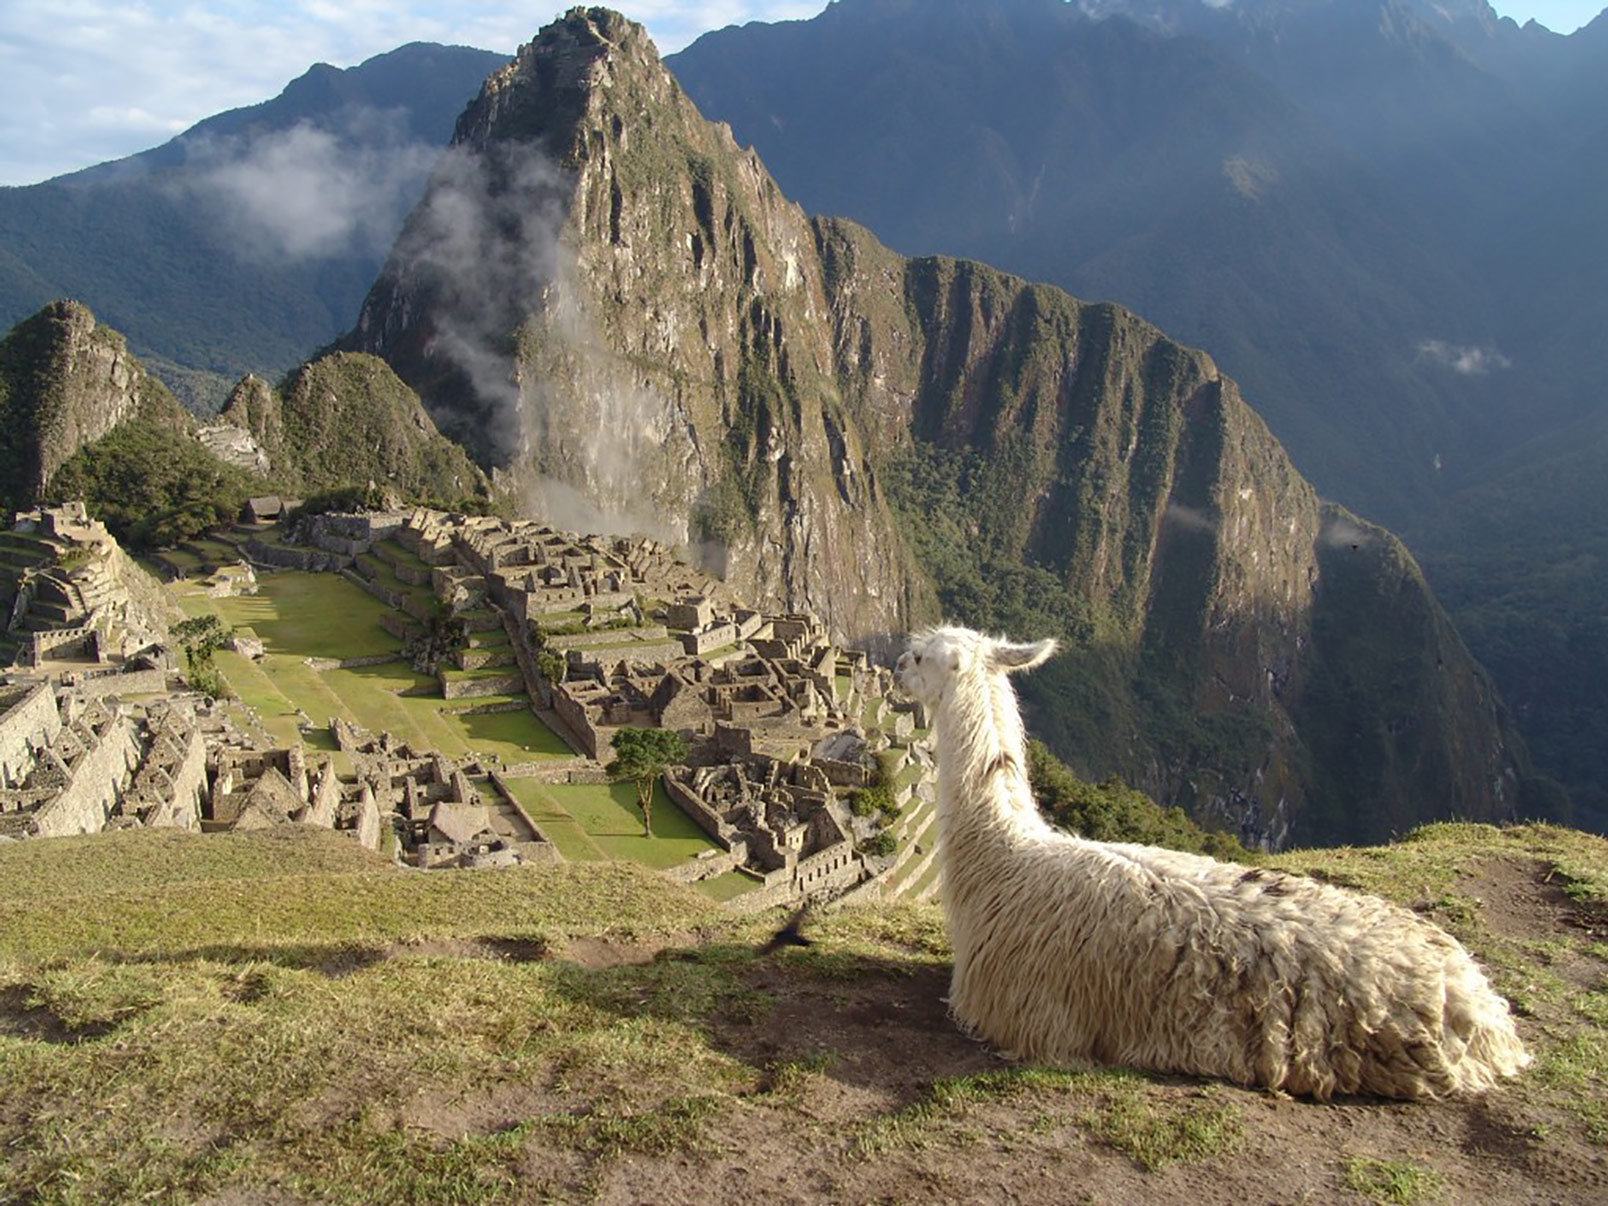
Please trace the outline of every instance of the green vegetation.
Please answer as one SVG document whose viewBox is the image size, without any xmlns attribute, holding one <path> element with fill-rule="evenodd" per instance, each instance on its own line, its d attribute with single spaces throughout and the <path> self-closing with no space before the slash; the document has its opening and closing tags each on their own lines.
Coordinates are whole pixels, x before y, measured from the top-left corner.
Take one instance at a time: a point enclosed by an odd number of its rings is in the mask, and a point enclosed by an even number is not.
<svg viewBox="0 0 1608 1206">
<path fill-rule="evenodd" d="M 1096 633 L 1097 617 L 1091 604 L 1070 590 L 1054 572 L 1022 559 L 1020 544 L 1012 544 L 1023 515 L 1020 467 L 1008 458 L 985 457 L 972 450 L 951 451 L 917 439 L 889 463 L 884 481 L 903 533 L 936 586 L 943 614 L 974 626 L 1007 632 L 1019 639 L 1053 634 L 1080 644 L 1088 644 Z"/>
<path fill-rule="evenodd" d="M 858 849 L 865 854 L 875 857 L 890 857 L 898 850 L 898 841 L 895 835 L 887 830 L 882 830 L 858 842 Z"/>
<path fill-rule="evenodd" d="M 214 663 L 214 654 L 231 640 L 231 631 L 215 613 L 186 619 L 173 626 L 170 634 L 180 645 L 186 658 L 187 680 L 190 686 L 216 699 L 224 696 L 225 690 L 222 678 Z"/>
<path fill-rule="evenodd" d="M 92 516 L 103 521 L 114 535 L 133 551 L 165 548 L 236 520 L 247 496 L 262 492 L 268 484 L 222 462 L 169 427 L 138 420 L 125 423 L 66 462 L 52 480 L 47 497 L 52 502 L 84 499 Z"/>
<path fill-rule="evenodd" d="M 510 763 L 569 755 L 569 747 L 524 705 L 514 711 L 471 712 L 464 709 L 492 707 L 507 701 L 505 697 L 480 697 L 459 701 L 443 701 L 436 677 L 414 670 L 404 659 L 402 643 L 378 624 L 387 606 L 339 575 L 278 572 L 261 575 L 258 594 L 211 600 L 195 592 L 180 599 L 192 616 L 216 615 L 237 629 L 250 629 L 264 641 L 265 656 L 255 661 L 227 651 L 216 653 L 217 667 L 241 701 L 252 708 L 274 739 L 288 744 L 310 739 L 302 728 L 303 718 L 321 726 L 333 715 L 373 731 L 387 730 L 419 749 L 435 749 L 452 758 L 495 755 Z M 306 664 L 306 658 L 356 659 L 389 655 L 394 659 L 377 664 L 319 670 Z"/>
<path fill-rule="evenodd" d="M 1023 1111 L 1054 1102 L 1064 1111 L 1069 1098 L 1086 1104 L 1074 1117 L 1088 1132 L 1149 1172 L 1177 1162 L 1199 1162 L 1232 1153 L 1241 1146 L 1243 1135 L 1240 1111 L 1208 1089 L 1185 1095 L 1159 1091 L 1148 1079 L 1120 1070 L 1075 1072 L 1029 1067 L 1015 1067 L 973 1076 L 936 1081 L 922 1099 L 894 1114 L 880 1117 L 861 1129 L 854 1141 L 854 1149 L 861 1157 L 879 1157 L 900 1150 L 957 1142 L 965 1132 L 956 1133 L 970 1110 L 995 1101 L 1013 1101 Z M 1039 1115 L 1053 1125 L 1051 1116 Z"/>
<path fill-rule="evenodd" d="M 1366 1156 L 1351 1156 L 1345 1160 L 1343 1181 L 1347 1189 L 1371 1201 L 1392 1206 L 1412 1206 L 1439 1198 L 1445 1191 L 1445 1181 L 1437 1172 L 1407 1160 L 1389 1160 Z"/>
<path fill-rule="evenodd" d="M 185 598 L 200 608 L 215 607 L 233 626 L 250 626 L 263 640 L 267 653 L 340 659 L 365 657 L 398 649 L 398 640 L 378 624 L 381 616 L 390 613 L 386 605 L 337 574 L 278 572 L 261 575 L 257 593 L 210 600 L 194 595 Z"/>
<path fill-rule="evenodd" d="M 555 784 L 517 778 L 506 780 L 518 803 L 566 857 L 582 860 L 620 859 L 658 868 L 675 867 L 718 847 L 665 793 L 662 784 L 656 783 L 650 809 L 657 824 L 651 835 L 643 831 L 641 810 L 634 784 Z"/>
<path fill-rule="evenodd" d="M 640 1184 L 690 1162 L 711 1178 L 784 1150 L 803 1167 L 832 1169 L 837 1197 L 874 1200 L 892 1175 L 969 1192 L 964 1166 L 986 1166 L 993 1178 L 1094 1171 L 1111 1192 L 1139 1200 L 1167 1189 L 1176 1164 L 1231 1178 L 1238 1160 L 1264 1152 L 1260 1119 L 1281 1111 L 1300 1118 L 1279 1140 L 1301 1146 L 1305 1175 L 1319 1196 L 1353 1193 L 1381 1203 L 1428 1202 L 1487 1167 L 1510 1170 L 1508 1149 L 1416 1151 L 1422 1128 L 1393 1129 L 1399 1111 L 1375 1102 L 1325 1110 L 1226 1085 L 1105 1068 L 1070 1070 L 1003 1064 L 944 1021 L 940 1002 L 949 957 L 940 910 L 928 904 L 842 909 L 811 918 L 811 947 L 757 956 L 778 917 L 731 918 L 703 891 L 685 890 L 644 868 L 607 861 L 465 873 L 406 874 L 337 833 L 288 829 L 224 835 L 129 831 L 0 847 L 0 1144 L 0 1199 L 56 1201 L 193 1200 L 290 1192 L 315 1201 L 508 1201 L 641 1196 Z M 1534 859 L 1534 874 L 1578 887 L 1570 907 L 1608 916 L 1608 842 L 1554 828 L 1440 825 L 1387 848 L 1291 852 L 1278 865 L 1365 884 L 1401 901 L 1455 897 L 1463 876 Z M 1601 1024 L 1572 1011 L 1577 990 L 1539 995 L 1526 1032 L 1538 1066 L 1481 1103 L 1413 1106 L 1451 1127 L 1521 1120 L 1532 1142 L 1569 1167 L 1601 1150 L 1608 1077 Z M 1608 955 L 1587 929 L 1560 922 L 1537 949 L 1471 896 L 1456 929 L 1508 986 L 1568 972 L 1575 984 L 1600 984 Z M 548 788 L 522 780 L 515 787 L 575 793 L 562 808 L 641 846 L 666 847 L 637 835 L 631 788 Z M 1366 1156 L 1338 1126 L 1361 1109 L 1373 1117 Z"/>
<path fill-rule="evenodd" d="M 1114 778 L 1097 785 L 1081 781 L 1040 742 L 1032 739 L 1028 745 L 1029 772 L 1034 794 L 1041 810 L 1057 825 L 1090 840 L 1144 843 L 1238 861 L 1249 861 L 1253 854 L 1232 836 L 1220 831 L 1207 831 L 1195 823 L 1179 808 L 1162 808 L 1151 799 Z"/>
<path fill-rule="evenodd" d="M 316 505 L 338 505 L 354 496 L 365 503 L 376 492 L 391 491 L 405 499 L 458 499 L 486 493 L 485 479 L 461 448 L 440 435 L 417 397 L 380 358 L 354 353 L 331 353 L 299 368 L 277 394 L 262 387 L 250 393 L 239 391 L 221 417 L 250 430 L 267 452 L 287 489 L 323 493 Z"/>
<path fill-rule="evenodd" d="M 615 757 L 605 768 L 606 773 L 618 779 L 629 780 L 635 784 L 637 801 L 642 817 L 644 836 L 652 837 L 652 806 L 655 782 L 668 767 L 685 761 L 688 751 L 687 741 L 678 733 L 668 730 L 625 727 L 616 732 L 612 741 Z"/>
<path fill-rule="evenodd" d="M 192 422 L 163 384 L 146 375 L 138 361 L 129 356 L 122 336 L 102 325 L 81 304 L 53 303 L 12 330 L 0 344 L 0 503 L 8 508 L 81 499 L 127 546 L 146 549 L 185 540 L 219 523 L 232 521 L 257 480 L 219 461 L 186 437 Z"/>
</svg>

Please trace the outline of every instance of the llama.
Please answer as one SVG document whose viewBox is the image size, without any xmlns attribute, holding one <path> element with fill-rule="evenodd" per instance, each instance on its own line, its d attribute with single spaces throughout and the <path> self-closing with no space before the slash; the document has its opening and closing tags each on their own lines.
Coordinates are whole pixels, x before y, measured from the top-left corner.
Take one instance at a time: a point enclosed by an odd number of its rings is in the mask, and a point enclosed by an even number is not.
<svg viewBox="0 0 1608 1206">
<path fill-rule="evenodd" d="M 1075 1065 L 1095 1061 L 1212 1077 L 1323 1099 L 1342 1092 L 1419 1099 L 1483 1090 L 1529 1064 L 1507 1007 L 1466 951 L 1434 924 L 1378 899 L 1300 877 L 1146 846 L 1088 841 L 1059 832 L 1043 819 L 1030 795 L 1021 718 L 1008 674 L 1038 666 L 1054 652 L 1054 641 L 1025 646 L 949 626 L 917 634 L 898 662 L 898 680 L 933 717 L 938 767 L 938 844 L 946 919 L 955 957 L 949 1009 L 962 1028 L 1018 1059 Z"/>
</svg>

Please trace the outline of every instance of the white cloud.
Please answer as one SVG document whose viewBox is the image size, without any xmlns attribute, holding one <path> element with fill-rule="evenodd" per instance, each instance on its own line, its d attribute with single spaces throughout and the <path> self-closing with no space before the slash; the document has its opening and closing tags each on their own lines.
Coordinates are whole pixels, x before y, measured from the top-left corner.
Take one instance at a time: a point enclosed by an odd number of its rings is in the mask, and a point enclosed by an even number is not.
<svg viewBox="0 0 1608 1206">
<path fill-rule="evenodd" d="M 206 207 L 233 236 L 231 243 L 245 259 L 315 258 L 359 248 L 381 255 L 389 246 L 440 150 L 408 139 L 402 114 L 365 110 L 347 116 L 343 133 L 362 135 L 344 142 L 336 133 L 304 124 L 250 142 L 243 154 L 241 140 L 195 140 L 186 146 L 191 172 L 183 183 L 192 203 Z"/>
<path fill-rule="evenodd" d="M 345 68 L 411 41 L 433 41 L 511 53 L 567 7 L 567 2 L 531 5 L 510 0 L 287 0 L 236 0 L 230 3 L 189 3 L 179 0 L 59 0 L 52 4 L 25 2 L 0 6 L 0 184 L 27 184 L 148 149 L 209 115 L 270 99 L 317 61 Z M 755 19 L 775 20 L 809 16 L 823 8 L 823 0 L 706 0 L 689 4 L 649 0 L 627 8 L 629 15 L 647 25 L 662 53 L 671 53 L 708 29 Z"/>
<path fill-rule="evenodd" d="M 1511 367 L 1511 360 L 1495 348 L 1456 344 L 1436 339 L 1426 339 L 1419 343 L 1416 350 L 1420 358 L 1464 376 L 1483 376 L 1494 370 L 1503 370 Z"/>
</svg>

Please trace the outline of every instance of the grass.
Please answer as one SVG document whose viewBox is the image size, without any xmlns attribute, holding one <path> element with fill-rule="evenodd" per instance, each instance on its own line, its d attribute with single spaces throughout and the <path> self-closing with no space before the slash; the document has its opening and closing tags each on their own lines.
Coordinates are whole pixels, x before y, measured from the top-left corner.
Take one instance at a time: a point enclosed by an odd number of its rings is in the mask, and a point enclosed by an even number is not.
<svg viewBox="0 0 1608 1206">
<path fill-rule="evenodd" d="M 731 871 L 698 882 L 693 885 L 696 890 L 716 901 L 724 902 L 735 899 L 759 887 L 758 881 L 737 871 Z"/>
<path fill-rule="evenodd" d="M 517 1196 L 528 1142 L 540 1140 L 599 1162 L 625 1151 L 668 1152 L 689 1149 L 750 1077 L 739 1063 L 710 1049 L 688 1019 L 744 993 L 725 968 L 690 962 L 627 976 L 559 962 L 437 955 L 428 943 L 440 934 L 560 941 L 566 933 L 650 933 L 711 920 L 715 905 L 642 870 L 625 866 L 407 875 L 330 832 L 289 831 L 200 837 L 174 833 L 116 834 L 42 841 L 0 850 L 0 884 L 8 895 L 8 928 L 0 938 L 0 1002 L 36 1028 L 36 1039 L 0 1034 L 0 1200 L 82 1202 L 198 1200 L 229 1183 L 253 1197 L 269 1191 L 317 1201 L 494 1201 Z M 397 1123 L 413 1101 L 452 1102 L 495 1085 L 568 1085 L 522 1109 L 511 1128 Z"/>
<path fill-rule="evenodd" d="M 230 625 L 249 625 L 263 639 L 266 652 L 337 659 L 372 656 L 399 648 L 398 640 L 379 626 L 379 619 L 389 608 L 340 575 L 283 571 L 260 575 L 257 594 L 212 600 L 201 599 L 200 607 L 212 606 Z"/>
<path fill-rule="evenodd" d="M 1233 1153 L 1242 1145 L 1243 1135 L 1239 1109 L 1219 1099 L 1212 1088 L 1189 1092 L 1158 1091 L 1148 1079 L 1122 1070 L 1068 1071 L 1025 1066 L 935 1082 L 925 1096 L 902 1110 L 873 1120 L 855 1135 L 851 1148 L 866 1159 L 952 1140 L 953 1125 L 979 1104 L 1027 1097 L 1029 1110 L 1036 1102 L 1052 1102 L 1062 1109 L 1081 1101 L 1085 1107 L 1074 1115 L 1084 1129 L 1149 1172 L 1170 1164 L 1198 1162 Z"/>
<path fill-rule="evenodd" d="M 607 857 L 574 818 L 544 790 L 546 786 L 534 780 L 517 778 L 504 780 L 516 803 L 537 826 L 565 859 L 574 862 L 602 861 Z"/>
<path fill-rule="evenodd" d="M 1220 1099 L 1212 1087 L 1184 1096 L 1148 1093 L 1141 1084 L 1117 1078 L 1097 1105 L 1083 1113 L 1081 1121 L 1093 1134 L 1149 1172 L 1170 1164 L 1196 1162 L 1235 1152 L 1243 1142 L 1242 1122 L 1238 1108 Z"/>
<path fill-rule="evenodd" d="M 1444 1179 L 1435 1171 L 1406 1160 L 1388 1160 L 1365 1156 L 1351 1156 L 1345 1160 L 1342 1183 L 1351 1191 L 1374 1202 L 1394 1206 L 1409 1206 L 1438 1199 L 1446 1189 Z"/>
<path fill-rule="evenodd" d="M 296 829 L 200 836 L 176 831 L 120 831 L 86 837 L 48 839 L 0 847 L 0 899 L 6 902 L 7 923 L 0 951 L 13 958 L 35 959 L 156 953 L 177 959 L 204 953 L 235 960 L 257 958 L 306 966 L 350 944 L 436 936 L 515 935 L 685 926 L 715 907 L 705 898 L 628 863 L 579 871 L 561 866 L 458 873 L 405 874 L 337 832 Z"/>
<path fill-rule="evenodd" d="M 1066 1150 L 1128 1168 L 1112 1194 L 1144 1199 L 1156 1170 L 1198 1164 L 1188 1183 L 1201 1185 L 1243 1149 L 1253 1113 L 1285 1107 L 1236 1089 L 1110 1069 L 1071 1072 L 1020 1065 L 924 1078 L 911 1101 L 909 1080 L 863 1082 L 865 1110 L 825 1122 L 819 1110 L 867 1075 L 867 1061 L 851 1047 L 772 1048 L 800 1007 L 865 1011 L 888 981 L 921 974 L 938 986 L 950 956 L 938 908 L 905 904 L 824 912 L 810 920 L 811 945 L 760 961 L 753 946 L 776 927 L 778 914 L 732 919 L 703 888 L 682 888 L 642 867 L 601 859 L 601 831 L 634 818 L 629 795 L 583 807 L 584 796 L 515 779 L 522 796 L 562 816 L 600 861 L 480 872 L 405 873 L 335 832 L 296 829 L 217 835 L 130 830 L 0 847 L 0 1201 L 91 1202 L 279 1199 L 339 1202 L 502 1202 L 630 1195 L 607 1171 L 634 1156 L 633 1177 L 709 1159 L 765 1161 L 769 1141 L 810 1152 L 862 1190 L 884 1168 L 939 1194 L 927 1173 L 970 1158 L 999 1161 L 1002 1177 Z M 1601 1125 L 1608 1042 L 1596 1021 L 1601 981 L 1541 1001 L 1549 1021 L 1532 1026 L 1537 1066 L 1502 1099 L 1551 1144 Z M 1439 829 L 1368 858 L 1355 851 L 1291 855 L 1330 875 L 1368 873 L 1410 899 L 1440 900 L 1439 869 L 1488 857 L 1553 850 L 1589 883 L 1608 843 L 1540 826 L 1487 837 L 1475 828 Z M 1443 1200 L 1448 1182 L 1411 1151 L 1348 1152 L 1338 1135 L 1320 1193 L 1394 1204 Z M 1588 935 L 1512 947 L 1513 959 L 1608 961 L 1608 948 Z M 641 939 L 673 944 L 648 961 L 570 963 L 565 953 Z M 1299 1106 L 1317 1125 L 1331 1111 Z"/>
<path fill-rule="evenodd" d="M 652 814 L 655 834 L 650 838 L 642 835 L 642 816 L 637 806 L 634 784 L 550 784 L 527 779 L 507 781 L 518 802 L 546 833 L 552 821 L 565 830 L 565 841 L 590 857 L 627 860 L 658 868 L 674 867 L 705 851 L 719 848 L 665 793 L 662 782 L 656 782 Z M 582 844 L 563 822 L 570 821 L 587 840 Z M 569 857 L 557 836 L 551 840 Z"/>
<path fill-rule="evenodd" d="M 261 576 L 259 595 L 214 600 L 194 591 L 180 598 L 190 615 L 214 611 L 233 625 L 252 628 L 264 640 L 265 656 L 256 662 L 226 651 L 216 655 L 219 668 L 240 700 L 252 708 L 275 741 L 285 745 L 307 740 L 299 726 L 298 711 L 321 727 L 334 715 L 375 732 L 386 730 L 418 749 L 433 749 L 455 759 L 495 755 L 510 764 L 571 755 L 567 745 L 527 708 L 506 713 L 466 714 L 466 709 L 492 700 L 445 701 L 439 697 L 437 679 L 417 672 L 401 660 L 374 665 L 321 671 L 304 664 L 308 656 L 339 659 L 401 653 L 400 641 L 378 626 L 378 617 L 389 610 L 350 581 L 330 574 L 276 573 Z M 428 691 L 428 695 L 402 695 L 403 691 Z"/>
</svg>

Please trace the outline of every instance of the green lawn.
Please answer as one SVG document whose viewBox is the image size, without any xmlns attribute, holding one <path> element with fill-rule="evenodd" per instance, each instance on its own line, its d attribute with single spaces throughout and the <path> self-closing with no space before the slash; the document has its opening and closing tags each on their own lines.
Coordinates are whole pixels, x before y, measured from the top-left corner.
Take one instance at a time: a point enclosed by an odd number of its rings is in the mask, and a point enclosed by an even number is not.
<svg viewBox="0 0 1608 1206">
<path fill-rule="evenodd" d="M 597 853 L 581 855 L 631 861 L 659 868 L 673 867 L 704 851 L 717 848 L 704 832 L 665 795 L 662 782 L 655 785 L 653 811 L 654 837 L 643 837 L 641 812 L 637 808 L 634 784 L 625 783 L 597 785 L 551 784 L 515 779 L 508 782 L 517 799 L 544 831 L 567 818 Z M 550 831 L 549 836 L 567 857 L 564 841 Z"/>
<path fill-rule="evenodd" d="M 251 626 L 264 641 L 266 652 L 341 659 L 368 656 L 399 649 L 399 640 L 379 626 L 379 617 L 389 610 L 385 605 L 340 575 L 283 571 L 260 575 L 258 595 L 200 601 L 204 609 L 208 603 L 230 624 Z"/>
<path fill-rule="evenodd" d="M 736 898 L 758 887 L 759 882 L 737 871 L 731 871 L 715 877 L 697 882 L 693 887 L 712 899 L 723 902 Z"/>
<path fill-rule="evenodd" d="M 574 862 L 604 861 L 605 856 L 576 821 L 548 792 L 549 786 L 529 779 L 510 779 L 505 781 L 516 802 L 554 845 L 565 859 Z"/>
<path fill-rule="evenodd" d="M 511 763 L 572 753 L 561 739 L 527 708 L 514 712 L 467 716 L 462 709 L 484 701 L 445 701 L 439 696 L 436 678 L 418 673 L 402 660 L 368 666 L 318 671 L 304 664 L 307 657 L 345 658 L 400 652 L 400 643 L 377 624 L 386 606 L 338 574 L 264 573 L 258 595 L 213 600 L 194 590 L 180 599 L 190 615 L 216 612 L 233 625 L 251 628 L 264 642 L 266 655 L 256 662 L 227 651 L 216 654 L 217 665 L 239 698 L 254 709 L 273 739 L 288 745 L 304 739 L 298 729 L 297 708 L 320 727 L 334 715 L 375 732 L 386 730 L 419 750 L 433 749 L 455 759 L 494 754 Z M 427 690 L 429 695 L 401 696 L 403 690 Z"/>
</svg>

